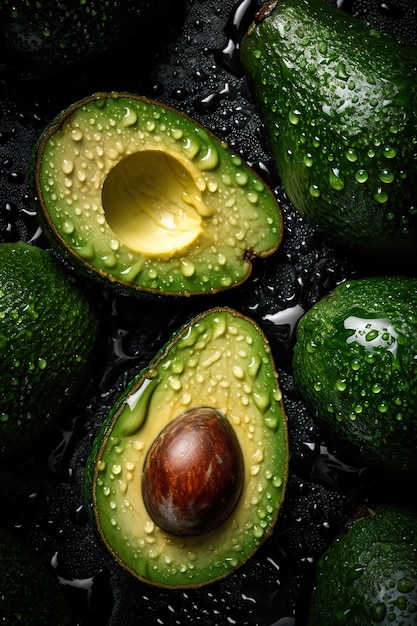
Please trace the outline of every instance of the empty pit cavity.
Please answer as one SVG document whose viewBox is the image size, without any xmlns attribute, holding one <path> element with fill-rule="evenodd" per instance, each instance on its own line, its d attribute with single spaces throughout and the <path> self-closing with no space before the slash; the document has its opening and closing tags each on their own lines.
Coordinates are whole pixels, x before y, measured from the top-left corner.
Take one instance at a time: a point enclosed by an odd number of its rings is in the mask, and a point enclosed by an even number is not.
<svg viewBox="0 0 417 626">
<path fill-rule="evenodd" d="M 189 168 L 177 158 L 161 150 L 148 150 L 132 154 L 123 159 L 110 170 L 103 185 L 102 198 L 104 212 L 109 226 L 122 243 L 139 253 L 148 256 L 164 255 L 170 257 L 183 250 L 195 241 L 202 232 L 202 216 L 208 212 L 202 198 L 202 179 L 193 169 L 191 163 Z"/>
</svg>

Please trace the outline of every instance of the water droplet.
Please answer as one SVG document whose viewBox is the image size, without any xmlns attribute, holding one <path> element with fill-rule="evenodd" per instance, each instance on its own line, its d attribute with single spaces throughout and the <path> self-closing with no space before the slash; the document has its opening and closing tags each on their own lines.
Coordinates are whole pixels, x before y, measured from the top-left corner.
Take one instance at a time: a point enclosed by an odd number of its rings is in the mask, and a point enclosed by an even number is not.
<svg viewBox="0 0 417 626">
<path fill-rule="evenodd" d="M 309 192 L 312 197 L 316 198 L 320 197 L 320 190 L 317 184 L 312 184 L 309 189 Z"/>
<path fill-rule="evenodd" d="M 376 202 L 380 204 L 387 202 L 388 198 L 388 194 L 382 187 L 378 187 L 373 196 Z"/>
<path fill-rule="evenodd" d="M 81 129 L 77 128 L 76 128 L 72 130 L 70 136 L 72 140 L 76 142 L 80 142 L 82 140 L 83 136 Z"/>
<path fill-rule="evenodd" d="M 189 260 L 188 260 L 184 258 L 182 259 L 181 260 L 181 270 L 182 274 L 186 277 L 191 277 L 195 272 L 195 267 L 193 263 Z"/>
<path fill-rule="evenodd" d="M 337 76 L 338 78 L 343 80 L 348 78 L 348 75 L 345 64 L 343 62 L 339 62 L 337 68 Z"/>
<path fill-rule="evenodd" d="M 405 577 L 403 577 L 398 580 L 397 584 L 397 588 L 399 592 L 403 593 L 407 593 L 414 589 L 415 585 L 414 581 L 412 579 Z"/>
<path fill-rule="evenodd" d="M 260 539 L 262 538 L 264 534 L 264 530 L 263 529 L 260 525 L 255 525 L 252 530 L 253 531 L 253 535 L 256 539 Z"/>
<path fill-rule="evenodd" d="M 247 199 L 250 204 L 255 204 L 258 202 L 259 198 L 258 194 L 255 192 L 249 192 L 247 195 Z"/>
<path fill-rule="evenodd" d="M 304 165 L 307 167 L 311 167 L 313 164 L 313 159 L 311 154 L 309 153 L 305 155 L 303 159 Z"/>
<path fill-rule="evenodd" d="M 298 124 L 299 120 L 300 112 L 297 110 L 293 111 L 290 111 L 288 117 L 291 124 L 296 125 Z"/>
<path fill-rule="evenodd" d="M 383 147 L 383 155 L 387 158 L 393 159 L 396 155 L 396 151 L 394 147 L 388 145 Z"/>
<path fill-rule="evenodd" d="M 248 181 L 248 176 L 246 172 L 237 172 L 235 175 L 235 179 L 236 183 L 240 186 L 244 186 L 247 185 Z"/>
<path fill-rule="evenodd" d="M 371 618 L 374 623 L 378 623 L 382 622 L 385 618 L 386 614 L 386 606 L 384 603 L 380 602 L 372 605 L 371 606 Z"/>
<path fill-rule="evenodd" d="M 233 374 L 238 380 L 242 380 L 244 377 L 244 373 L 243 369 L 239 366 L 236 366 L 236 364 L 233 368 Z"/>
<path fill-rule="evenodd" d="M 359 169 L 355 174 L 355 178 L 357 182 L 362 183 L 366 182 L 368 179 L 368 172 L 364 169 Z"/>
<path fill-rule="evenodd" d="M 138 117 L 137 111 L 133 109 L 126 106 L 125 109 L 125 113 L 121 121 L 121 125 L 124 127 L 134 126 L 137 123 Z"/>
<path fill-rule="evenodd" d="M 168 379 L 169 386 L 175 391 L 177 391 L 181 390 L 182 387 L 181 378 L 177 376 L 169 376 Z"/>
<path fill-rule="evenodd" d="M 63 172 L 67 175 L 71 174 L 74 168 L 74 164 L 72 160 L 64 158 L 61 164 Z"/>
<path fill-rule="evenodd" d="M 64 220 L 62 224 L 62 231 L 66 234 L 71 234 L 74 232 L 75 228 L 74 223 L 68 218 Z"/>
<path fill-rule="evenodd" d="M 358 157 L 356 151 L 352 148 L 348 148 L 345 152 L 345 156 L 347 160 L 351 162 L 355 162 L 356 161 Z"/>
<path fill-rule="evenodd" d="M 345 183 L 343 178 L 340 173 L 339 169 L 335 168 L 332 168 L 329 173 L 329 183 L 332 188 L 338 191 L 342 190 L 344 187 Z"/>
<path fill-rule="evenodd" d="M 336 385 L 335 385 L 337 390 L 342 392 L 345 391 L 347 385 L 346 383 L 346 379 L 339 379 L 336 381 Z"/>
<path fill-rule="evenodd" d="M 394 173 L 390 170 L 385 168 L 380 171 L 379 176 L 380 180 L 385 183 L 389 183 L 393 182 L 394 178 Z"/>
<path fill-rule="evenodd" d="M 315 340 L 310 340 L 306 346 L 307 351 L 309 354 L 313 354 L 315 353 L 317 348 L 317 344 L 313 341 Z"/>
<path fill-rule="evenodd" d="M 144 532 L 149 535 L 150 534 L 154 531 L 155 526 L 153 521 L 151 520 L 147 520 L 144 525 Z"/>
</svg>

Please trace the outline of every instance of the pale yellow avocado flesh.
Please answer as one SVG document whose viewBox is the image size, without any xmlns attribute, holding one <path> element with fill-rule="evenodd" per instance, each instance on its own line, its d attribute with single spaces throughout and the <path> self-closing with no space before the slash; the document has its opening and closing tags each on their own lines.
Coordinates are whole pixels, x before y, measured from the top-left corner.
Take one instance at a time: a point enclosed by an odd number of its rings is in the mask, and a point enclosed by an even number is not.
<svg viewBox="0 0 417 626">
<path fill-rule="evenodd" d="M 96 277 L 105 278 L 140 291 L 186 295 L 197 293 L 214 292 L 235 286 L 247 278 L 251 270 L 250 258 L 268 256 L 276 250 L 282 238 L 282 215 L 275 197 L 258 176 L 223 142 L 190 118 L 168 107 L 134 94 L 94 94 L 74 105 L 56 119 L 44 133 L 37 148 L 34 181 L 40 217 L 52 239 L 71 258 Z"/>
<path fill-rule="evenodd" d="M 159 586 L 184 587 L 206 584 L 224 576 L 247 560 L 272 531 L 284 496 L 288 467 L 288 450 L 286 420 L 277 376 L 266 339 L 252 321 L 229 309 L 215 309 L 200 316 L 180 332 L 144 373 L 135 380 L 97 441 L 92 457 L 94 464 L 91 486 L 95 521 L 105 545 L 122 566 L 141 579 Z M 232 424 L 242 450 L 244 462 L 244 477 L 241 497 L 229 518 L 214 530 L 198 536 L 177 536 L 166 532 L 156 525 L 146 510 L 141 494 L 141 476 L 146 453 L 153 441 L 167 424 L 186 410 L 197 406 L 210 406 L 222 412 Z"/>
<path fill-rule="evenodd" d="M 205 185 L 198 172 L 190 161 L 183 165 L 177 157 L 161 150 L 147 150 L 133 154 L 121 161 L 109 172 L 104 182 L 102 199 L 104 212 L 109 225 L 122 242 L 135 251 L 150 256 L 165 255 L 172 256 L 186 248 L 202 233 L 202 217 L 210 211 L 204 204 L 201 198 L 201 192 Z"/>
</svg>

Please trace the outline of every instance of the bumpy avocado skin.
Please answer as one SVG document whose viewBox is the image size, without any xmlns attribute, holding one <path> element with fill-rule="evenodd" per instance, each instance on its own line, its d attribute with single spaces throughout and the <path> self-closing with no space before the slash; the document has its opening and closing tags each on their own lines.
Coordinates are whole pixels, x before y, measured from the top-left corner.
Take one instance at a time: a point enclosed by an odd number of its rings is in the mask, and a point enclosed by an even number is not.
<svg viewBox="0 0 417 626">
<path fill-rule="evenodd" d="M 340 448 L 362 462 L 379 468 L 385 472 L 415 473 L 417 469 L 416 450 L 417 434 L 415 420 L 417 405 L 416 375 L 417 333 L 417 279 L 398 276 L 365 278 L 347 281 L 337 286 L 331 294 L 319 301 L 300 319 L 294 351 L 293 368 L 296 385 L 310 407 L 317 421 Z"/>
<path fill-rule="evenodd" d="M 241 46 L 241 58 L 261 118 L 265 125 L 277 169 L 289 198 L 302 215 L 319 231 L 344 248 L 368 257 L 384 258 L 387 254 L 403 260 L 416 257 L 417 225 L 415 176 L 417 172 L 415 149 L 417 137 L 417 50 L 412 44 L 401 44 L 347 13 L 320 0 L 280 0 L 265 5 L 245 36 Z"/>
<path fill-rule="evenodd" d="M 265 337 L 254 323 L 232 309 L 220 308 L 202 313 L 178 331 L 143 372 L 132 380 L 107 417 L 94 441 L 86 466 L 84 483 L 85 497 L 92 523 L 110 554 L 133 576 L 152 585 L 169 588 L 198 587 L 222 578 L 241 565 L 250 557 L 272 532 L 285 492 L 288 470 L 288 445 L 286 419 L 276 372 Z M 217 528 L 198 536 L 176 536 L 164 531 L 153 522 L 145 508 L 140 489 L 141 473 L 147 450 L 163 428 L 186 409 L 208 405 L 222 412 L 233 426 L 243 454 L 244 476 L 241 496 L 230 517 Z"/>
<path fill-rule="evenodd" d="M 31 179 L 34 199 L 43 228 L 53 244 L 78 270 L 116 290 L 131 295 L 166 295 L 185 296 L 218 292 L 240 285 L 251 274 L 251 258 L 268 256 L 276 251 L 282 239 L 283 229 L 281 209 L 274 194 L 251 168 L 220 139 L 185 114 L 159 102 L 132 93 L 95 93 L 57 116 L 45 130 L 34 148 Z"/>
<path fill-rule="evenodd" d="M 308 619 L 309 626 L 360 626 L 378 624 L 395 624 L 403 626 L 410 626 L 416 623 L 417 613 L 417 517 L 415 511 L 393 505 L 384 505 L 376 508 L 362 511 L 341 536 L 336 538 L 318 562 L 314 588 L 309 608 Z"/>
<path fill-rule="evenodd" d="M 38 626 L 42 624 L 56 624 L 60 626 L 65 626 L 72 623 L 69 605 L 53 575 L 35 555 L 8 530 L 0 527 L 0 591 L 1 595 L 0 610 L 0 621 L 9 626 Z"/>
<path fill-rule="evenodd" d="M 22 241 L 15 243 L 0 243 L 0 351 L 2 367 L 0 386 L 0 463 L 21 461 L 57 421 L 62 418 L 77 400 L 90 374 L 89 370 L 96 354 L 100 332 L 100 316 L 92 301 L 74 278 L 50 252 L 33 245 Z"/>
</svg>

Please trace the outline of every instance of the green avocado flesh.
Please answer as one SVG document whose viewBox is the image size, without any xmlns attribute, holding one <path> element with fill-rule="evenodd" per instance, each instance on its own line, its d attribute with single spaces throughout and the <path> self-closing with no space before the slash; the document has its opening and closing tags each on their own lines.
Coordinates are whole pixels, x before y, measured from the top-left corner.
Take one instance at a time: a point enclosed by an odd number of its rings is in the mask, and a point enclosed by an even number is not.
<svg viewBox="0 0 417 626">
<path fill-rule="evenodd" d="M 367 256 L 375 255 L 382 259 L 388 254 L 402 259 L 415 258 L 417 249 L 417 195 L 415 181 L 417 174 L 416 144 L 417 136 L 417 47 L 401 44 L 367 24 L 322 0 L 279 0 L 265 5 L 248 31 L 241 44 L 241 59 L 261 118 L 265 125 L 277 170 L 290 200 L 302 215 L 319 231 L 344 248 Z"/>
<path fill-rule="evenodd" d="M 347 281 L 337 286 L 331 294 L 317 302 L 299 321 L 294 352 L 293 369 L 296 385 L 313 412 L 316 419 L 338 444 L 363 462 L 380 468 L 387 472 L 417 472 L 416 446 L 417 442 L 416 416 L 417 410 L 417 279 L 398 276 L 365 278 Z"/>
<path fill-rule="evenodd" d="M 180 330 L 144 372 L 135 378 L 108 417 L 96 439 L 87 464 L 85 488 L 100 536 L 109 551 L 126 570 L 143 581 L 163 587 L 188 587 L 204 585 L 225 576 L 248 559 L 272 531 L 284 495 L 288 469 L 288 449 L 286 421 L 277 375 L 266 339 L 254 323 L 231 309 L 218 308 L 203 313 Z M 163 429 L 185 411 L 196 407 L 211 407 L 221 412 L 233 427 L 243 455 L 243 481 L 240 497 L 230 516 L 216 528 L 197 536 L 188 535 L 178 536 L 162 530 L 149 515 L 142 499 L 141 476 L 147 451 Z"/>
<path fill-rule="evenodd" d="M 134 292 L 183 295 L 220 291 L 237 285 L 249 276 L 251 269 L 250 258 L 268 256 L 276 250 L 282 238 L 282 215 L 275 198 L 257 175 L 224 143 L 185 115 L 166 106 L 136 95 L 112 93 L 94 95 L 74 105 L 55 120 L 41 137 L 35 155 L 34 184 L 41 220 L 52 240 L 68 258 L 97 278 L 105 278 Z"/>
<path fill-rule="evenodd" d="M 392 505 L 385 505 L 378 508 L 361 511 L 342 534 L 336 538 L 318 562 L 314 589 L 310 603 L 308 617 L 308 626 L 359 626 L 379 624 L 394 624 L 398 626 L 411 626 L 417 623 L 417 516 L 414 510 Z"/>
</svg>

